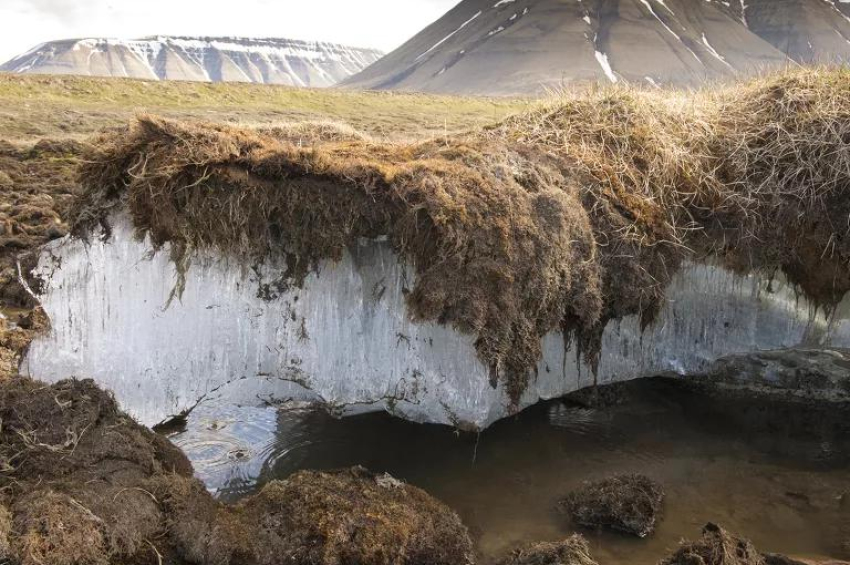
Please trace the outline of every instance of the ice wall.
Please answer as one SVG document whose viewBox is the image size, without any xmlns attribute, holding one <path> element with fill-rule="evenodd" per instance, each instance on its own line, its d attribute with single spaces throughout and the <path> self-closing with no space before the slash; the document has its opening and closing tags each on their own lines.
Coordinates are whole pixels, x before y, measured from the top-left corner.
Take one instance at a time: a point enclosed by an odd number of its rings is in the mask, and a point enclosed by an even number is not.
<svg viewBox="0 0 850 565">
<path fill-rule="evenodd" d="M 274 264 L 252 269 L 212 256 L 196 256 L 187 272 L 182 296 L 173 296 L 177 275 L 167 250 L 154 254 L 148 244 L 135 239 L 128 219 L 118 217 L 110 241 L 59 240 L 44 248 L 36 273 L 46 280 L 41 301 L 53 323 L 52 331 L 33 343 L 22 370 L 49 382 L 69 377 L 92 378 L 113 391 L 124 408 L 145 424 L 156 424 L 210 399 L 252 406 L 289 400 L 318 400 L 344 412 L 387 410 L 405 418 L 480 429 L 508 414 L 504 390 L 491 388 L 487 368 L 477 359 L 472 337 L 436 324 L 409 322 L 404 304 L 404 292 L 412 285 L 413 271 L 400 265 L 387 242 L 362 240 L 338 264 L 327 263 L 300 288 L 277 290 Z M 802 345 L 850 346 L 850 307 L 845 302 L 829 322 L 780 280 L 770 282 L 754 276 L 740 277 L 715 266 L 692 264 L 682 271 L 669 290 L 669 300 L 654 325 L 642 333 L 637 318 L 610 324 L 604 333 L 602 359 L 596 377 L 566 345 L 560 333 L 545 337 L 543 358 L 522 403 L 528 405 L 591 385 L 665 373 L 698 373 L 726 355 Z"/>
</svg>

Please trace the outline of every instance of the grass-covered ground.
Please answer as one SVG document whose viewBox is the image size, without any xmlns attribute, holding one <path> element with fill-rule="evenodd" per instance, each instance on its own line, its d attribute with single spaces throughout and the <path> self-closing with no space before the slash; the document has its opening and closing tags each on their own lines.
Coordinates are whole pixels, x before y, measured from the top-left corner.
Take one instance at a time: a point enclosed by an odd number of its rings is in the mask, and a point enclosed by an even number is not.
<svg viewBox="0 0 850 565">
<path fill-rule="evenodd" d="M 527 101 L 516 100 L 349 91 L 246 84 L 214 84 L 61 76 L 14 75 L 0 73 L 0 313 L 16 320 L 35 304 L 18 282 L 18 263 L 33 260 L 26 252 L 69 232 L 66 218 L 69 207 L 79 190 L 75 175 L 87 141 L 100 132 L 129 125 L 140 114 L 154 114 L 186 122 L 206 121 L 278 131 L 287 130 L 286 124 L 294 122 L 333 122 L 331 129 L 346 131 L 346 124 L 378 141 L 445 136 L 498 121 L 529 106 Z M 0 317 L 0 376 L 12 369 L 13 362 L 26 343 L 16 338 L 21 335 L 5 332 Z"/>
<path fill-rule="evenodd" d="M 301 89 L 288 87 L 247 84 L 216 84 L 79 77 L 0 74 L 0 140 L 31 142 L 40 138 L 82 138 L 109 127 L 124 125 L 138 113 L 145 112 L 186 120 L 199 119 L 247 126 L 276 124 L 282 122 L 328 120 L 344 122 L 375 137 L 428 136 L 471 128 L 496 121 L 527 106 L 528 102 L 518 100 L 349 91 L 328 89 Z"/>
</svg>

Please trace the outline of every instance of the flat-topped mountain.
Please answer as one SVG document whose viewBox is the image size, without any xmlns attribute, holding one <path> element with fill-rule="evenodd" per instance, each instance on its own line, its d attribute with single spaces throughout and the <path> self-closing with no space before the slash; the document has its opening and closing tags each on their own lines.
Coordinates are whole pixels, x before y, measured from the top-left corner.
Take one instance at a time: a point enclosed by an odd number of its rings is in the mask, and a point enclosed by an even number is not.
<svg viewBox="0 0 850 565">
<path fill-rule="evenodd" d="M 218 82 L 248 82 L 299 86 L 328 87 L 363 69 L 380 58 L 383 54 L 377 50 L 353 48 L 330 43 L 275 39 L 168 37 L 164 36 L 137 40 L 91 38 L 48 42 L 0 66 L 0 71 L 17 73 L 66 74 L 139 78 L 157 80 L 180 80 Z"/>
</svg>

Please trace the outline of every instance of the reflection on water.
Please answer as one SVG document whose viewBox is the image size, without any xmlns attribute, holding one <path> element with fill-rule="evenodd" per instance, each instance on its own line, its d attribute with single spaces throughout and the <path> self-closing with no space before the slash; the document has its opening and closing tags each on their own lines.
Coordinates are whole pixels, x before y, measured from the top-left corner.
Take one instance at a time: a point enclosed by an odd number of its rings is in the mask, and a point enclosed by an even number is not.
<svg viewBox="0 0 850 565">
<path fill-rule="evenodd" d="M 537 406 L 478 435 L 460 434 L 444 427 L 411 424 L 380 413 L 338 420 L 316 410 L 202 407 L 191 418 L 187 429 L 173 438 L 191 457 L 201 478 L 224 499 L 233 500 L 255 491 L 259 485 L 303 469 L 329 469 L 359 465 L 391 474 L 427 490 L 457 510 L 473 533 L 484 563 L 522 542 L 563 539 L 573 529 L 554 509 L 557 500 L 583 481 L 621 472 L 643 472 L 661 482 L 668 492 L 664 519 L 650 541 L 586 531 L 600 563 L 651 564 L 674 549 L 681 538 L 695 538 L 706 521 L 713 521 L 751 538 L 762 550 L 816 557 L 837 554 L 840 541 L 839 496 L 850 489 L 850 420 L 847 412 L 829 408 L 793 408 L 781 404 L 713 398 L 662 380 L 643 380 L 627 386 L 625 403 L 604 409 L 592 409 L 558 401 Z"/>
</svg>

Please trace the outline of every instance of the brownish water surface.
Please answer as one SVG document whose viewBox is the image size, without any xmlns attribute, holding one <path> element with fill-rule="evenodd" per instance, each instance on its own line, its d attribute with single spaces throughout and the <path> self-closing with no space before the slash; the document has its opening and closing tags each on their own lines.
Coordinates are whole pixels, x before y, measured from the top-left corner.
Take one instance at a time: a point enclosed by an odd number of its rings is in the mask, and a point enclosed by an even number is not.
<svg viewBox="0 0 850 565">
<path fill-rule="evenodd" d="M 194 460 L 199 476 L 223 498 L 233 500 L 250 493 L 269 480 L 283 478 L 300 469 L 328 469 L 358 465 L 394 475 L 427 490 L 457 510 L 472 531 L 483 563 L 491 562 L 519 543 L 560 539 L 577 530 L 555 510 L 558 500 L 583 482 L 622 472 L 642 472 L 663 483 L 667 492 L 664 518 L 652 539 L 643 540 L 583 530 L 591 541 L 594 555 L 602 565 L 651 565 L 670 553 L 682 538 L 696 538 L 705 523 L 712 521 L 749 538 L 762 550 L 812 557 L 840 556 L 844 525 L 850 518 L 840 507 L 840 495 L 850 490 L 850 410 L 831 406 L 804 406 L 706 395 L 663 380 L 644 380 L 626 386 L 622 404 L 595 409 L 560 400 L 541 404 L 478 435 L 460 434 L 443 427 L 412 424 L 379 413 L 338 420 L 314 410 L 202 407 L 192 417 L 186 430 L 172 437 Z"/>
</svg>

